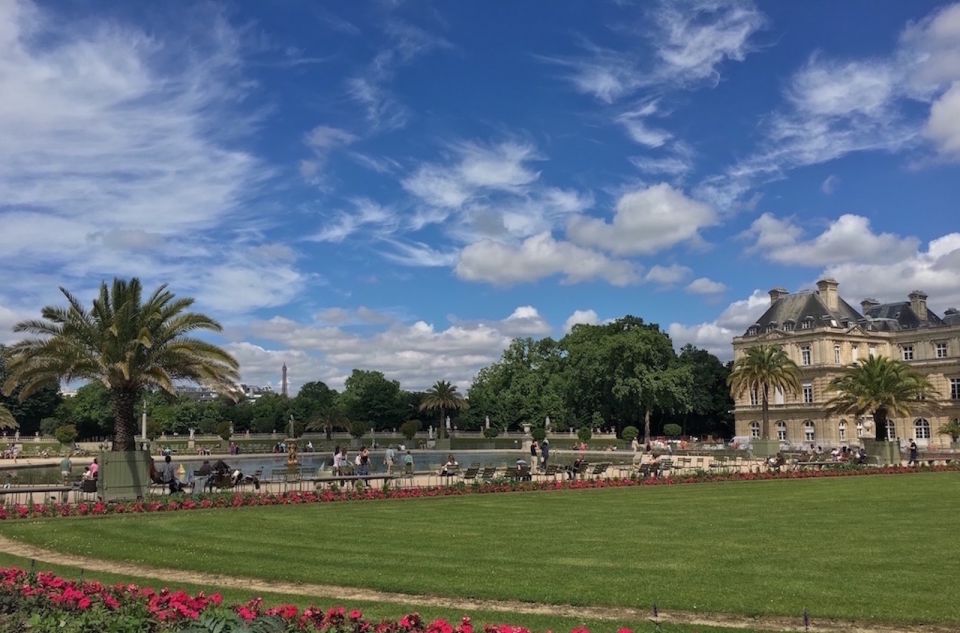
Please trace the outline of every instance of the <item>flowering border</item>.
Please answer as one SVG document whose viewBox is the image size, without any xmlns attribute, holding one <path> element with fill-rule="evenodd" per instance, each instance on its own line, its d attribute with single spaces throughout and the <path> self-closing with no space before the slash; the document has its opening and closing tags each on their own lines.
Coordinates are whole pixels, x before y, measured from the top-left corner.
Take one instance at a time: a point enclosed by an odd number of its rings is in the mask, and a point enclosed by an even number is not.
<svg viewBox="0 0 960 633">
<path fill-rule="evenodd" d="M 319 491 L 290 491 L 279 493 L 217 493 L 195 497 L 165 496 L 141 501 L 98 501 L 63 503 L 52 501 L 0 507 L 0 520 L 95 516 L 225 508 L 400 499 L 414 499 L 512 492 L 529 492 L 694 484 L 701 483 L 806 479 L 830 477 L 888 475 L 899 475 L 922 472 L 960 472 L 960 465 L 952 465 L 915 468 L 892 466 L 877 468 L 844 468 L 779 472 L 739 473 L 701 473 L 658 478 L 622 478 L 539 481 L 496 481 L 488 483 L 457 484 L 422 487 L 398 488 L 387 486 L 380 488 L 342 488 Z"/>
<path fill-rule="evenodd" d="M 157 590 L 132 584 L 106 585 L 96 581 L 71 581 L 49 572 L 30 573 L 14 567 L 0 569 L 0 624 L 12 618 L 28 618 L 33 626 L 49 623 L 62 628 L 64 621 L 83 619 L 87 631 L 100 624 L 116 623 L 121 617 L 130 629 L 142 632 L 177 631 L 202 625 L 211 625 L 209 630 L 230 631 L 235 629 L 250 630 L 244 626 L 263 621 L 276 625 L 272 630 L 336 633 L 488 633 L 530 633 L 528 628 L 511 625 L 487 624 L 477 632 L 469 617 L 463 617 L 457 625 L 440 618 L 428 623 L 417 613 L 408 614 L 396 620 L 373 621 L 365 619 L 361 610 L 336 606 L 325 610 L 314 606 L 303 608 L 290 604 L 267 607 L 260 597 L 242 603 L 227 606 L 219 593 L 191 595 L 183 591 Z M 570 633 L 590 633 L 585 627 L 575 627 Z M 619 628 L 617 633 L 633 633 L 629 628 Z"/>
</svg>

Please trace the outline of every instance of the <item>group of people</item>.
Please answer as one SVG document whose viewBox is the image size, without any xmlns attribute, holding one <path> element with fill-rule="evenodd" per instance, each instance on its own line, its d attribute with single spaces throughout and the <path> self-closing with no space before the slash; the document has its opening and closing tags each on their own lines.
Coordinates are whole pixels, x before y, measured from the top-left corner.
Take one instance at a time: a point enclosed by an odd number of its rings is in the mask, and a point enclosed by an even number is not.
<svg viewBox="0 0 960 633">
<path fill-rule="evenodd" d="M 534 439 L 531 443 L 530 448 L 530 468 L 531 472 L 539 470 L 545 471 L 548 465 L 550 454 L 550 448 L 549 439 L 545 439 L 540 442 Z"/>
<path fill-rule="evenodd" d="M 355 458 L 351 461 L 348 455 L 348 451 L 346 447 L 336 446 L 333 457 L 333 471 L 335 475 L 351 475 L 364 476 L 369 475 L 370 459 L 369 449 L 365 446 L 361 447 Z"/>
</svg>

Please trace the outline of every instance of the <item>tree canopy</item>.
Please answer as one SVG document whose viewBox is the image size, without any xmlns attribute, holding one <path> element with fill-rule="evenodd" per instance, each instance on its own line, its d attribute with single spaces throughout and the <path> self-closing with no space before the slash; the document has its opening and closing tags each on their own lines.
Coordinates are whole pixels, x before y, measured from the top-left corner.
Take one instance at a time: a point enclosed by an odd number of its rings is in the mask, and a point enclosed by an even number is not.
<svg viewBox="0 0 960 633">
<path fill-rule="evenodd" d="M 729 377 L 729 383 L 732 391 L 739 395 L 749 391 L 757 394 L 760 399 L 762 420 L 761 435 L 763 439 L 770 439 L 769 416 L 769 397 L 771 389 L 785 392 L 800 392 L 799 368 L 780 346 L 762 344 L 747 349 L 744 355 L 735 361 Z"/>
</svg>

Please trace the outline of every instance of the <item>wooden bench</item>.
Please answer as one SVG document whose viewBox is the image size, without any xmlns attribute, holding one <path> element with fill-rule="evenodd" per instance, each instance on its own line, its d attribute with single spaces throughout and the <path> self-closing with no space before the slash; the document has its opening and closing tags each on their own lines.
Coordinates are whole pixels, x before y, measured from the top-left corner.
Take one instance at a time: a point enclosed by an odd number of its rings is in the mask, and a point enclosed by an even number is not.
<svg viewBox="0 0 960 633">
<path fill-rule="evenodd" d="M 957 460 L 960 459 L 960 454 L 952 453 L 939 453 L 928 452 L 919 454 L 918 461 L 921 464 L 925 464 L 929 466 L 934 466 L 939 462 L 944 465 L 948 465 Z"/>
<path fill-rule="evenodd" d="M 313 480 L 318 487 L 328 483 L 336 483 L 340 484 L 361 482 L 368 483 L 372 481 L 383 480 L 384 483 L 399 478 L 395 474 L 383 474 L 361 475 L 335 475 L 318 477 Z"/>
</svg>

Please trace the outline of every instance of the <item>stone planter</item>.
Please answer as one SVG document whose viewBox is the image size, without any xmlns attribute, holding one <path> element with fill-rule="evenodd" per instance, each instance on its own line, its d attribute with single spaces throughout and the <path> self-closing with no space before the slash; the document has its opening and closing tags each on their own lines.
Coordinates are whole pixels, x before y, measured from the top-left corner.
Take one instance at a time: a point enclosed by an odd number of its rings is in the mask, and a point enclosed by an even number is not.
<svg viewBox="0 0 960 633">
<path fill-rule="evenodd" d="M 144 497 L 149 490 L 151 482 L 149 474 L 150 454 L 143 451 L 126 451 L 124 452 L 103 452 L 99 454 L 98 496 L 106 501 L 115 500 L 133 500 Z"/>
<path fill-rule="evenodd" d="M 869 463 L 880 465 L 899 465 L 903 462 L 899 443 L 897 440 L 880 440 L 864 438 L 861 441 L 866 452 Z"/>
<path fill-rule="evenodd" d="M 761 439 L 755 438 L 750 440 L 750 453 L 755 457 L 762 458 L 766 458 L 774 456 L 780 451 L 780 444 L 779 440 Z"/>
</svg>

